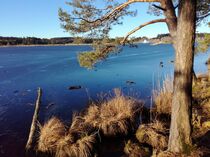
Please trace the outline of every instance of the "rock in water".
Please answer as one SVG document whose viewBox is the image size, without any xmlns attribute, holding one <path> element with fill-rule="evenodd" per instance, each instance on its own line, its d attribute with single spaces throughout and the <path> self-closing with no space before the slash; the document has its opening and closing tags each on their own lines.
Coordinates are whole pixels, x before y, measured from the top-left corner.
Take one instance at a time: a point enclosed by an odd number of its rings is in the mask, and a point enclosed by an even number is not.
<svg viewBox="0 0 210 157">
<path fill-rule="evenodd" d="M 135 84 L 135 82 L 130 80 L 127 80 L 126 83 L 130 85 L 133 84 Z"/>
<path fill-rule="evenodd" d="M 69 90 L 75 90 L 83 88 L 79 85 L 80 86 L 71 86 L 70 85 Z"/>
</svg>

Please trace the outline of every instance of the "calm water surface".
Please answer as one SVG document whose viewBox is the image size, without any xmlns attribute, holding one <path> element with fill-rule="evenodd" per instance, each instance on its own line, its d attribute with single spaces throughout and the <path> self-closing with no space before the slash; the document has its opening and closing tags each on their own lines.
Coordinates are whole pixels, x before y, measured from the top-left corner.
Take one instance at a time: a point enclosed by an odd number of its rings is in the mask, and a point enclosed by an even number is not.
<svg viewBox="0 0 210 157">
<path fill-rule="evenodd" d="M 146 101 L 147 106 L 150 99 L 151 91 L 154 87 L 155 80 L 160 79 L 166 75 L 173 75 L 173 65 L 170 61 L 174 60 L 174 51 L 171 45 L 161 45 L 151 46 L 148 44 L 139 44 L 137 48 L 133 48 L 125 47 L 123 51 L 119 54 L 110 56 L 106 61 L 98 63 L 96 69 L 92 70 L 88 70 L 80 67 L 77 60 L 77 54 L 82 51 L 91 49 L 91 46 L 81 46 L 37 47 L 16 47 L 0 48 L 0 157 L 11 157 L 22 156 L 23 149 L 27 138 L 34 109 L 34 103 L 36 99 L 36 94 L 37 87 L 41 87 L 43 90 L 42 104 L 40 112 L 41 117 L 41 121 L 46 120 L 53 115 L 57 116 L 67 122 L 71 120 L 72 111 L 78 111 L 84 108 L 90 99 L 96 99 L 98 93 L 111 91 L 114 88 L 121 88 L 125 94 L 135 95 L 137 97 Z M 207 70 L 205 63 L 210 53 L 196 55 L 195 62 L 195 71 L 201 73 Z M 75 90 L 68 90 L 69 86 L 80 85 L 83 89 Z M 126 84 L 127 80 L 135 82 L 134 84 Z M 164 67 L 160 67 L 160 62 L 163 62 Z"/>
</svg>

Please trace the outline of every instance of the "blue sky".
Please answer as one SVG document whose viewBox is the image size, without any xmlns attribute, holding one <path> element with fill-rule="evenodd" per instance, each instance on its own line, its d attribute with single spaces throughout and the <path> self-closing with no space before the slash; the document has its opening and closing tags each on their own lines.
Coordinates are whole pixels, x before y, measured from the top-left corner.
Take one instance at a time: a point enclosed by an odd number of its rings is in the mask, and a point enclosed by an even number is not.
<svg viewBox="0 0 210 157">
<path fill-rule="evenodd" d="M 65 0 L 2 0 L 0 7 L 0 22 L 1 20 L 0 29 L 0 36 L 9 36 L 26 37 L 31 36 L 43 38 L 59 37 L 66 36 L 71 36 L 71 34 L 64 32 L 64 30 L 60 28 L 60 22 L 58 18 L 58 8 L 60 7 L 68 9 L 68 8 L 65 4 Z M 123 36 L 129 31 L 141 24 L 150 20 L 157 18 L 146 13 L 148 4 L 146 3 L 137 4 L 130 6 L 137 10 L 138 8 L 138 13 L 137 17 L 125 17 L 123 25 L 113 27 L 113 29 L 110 33 L 111 37 L 119 36 Z M 153 37 L 159 34 L 168 32 L 166 25 L 167 24 L 162 23 L 156 24 L 148 26 L 142 29 L 133 36 L 137 36 L 136 37 L 140 36 L 144 36 Z M 210 32 L 209 28 L 204 25 L 196 29 L 200 32 Z"/>
</svg>

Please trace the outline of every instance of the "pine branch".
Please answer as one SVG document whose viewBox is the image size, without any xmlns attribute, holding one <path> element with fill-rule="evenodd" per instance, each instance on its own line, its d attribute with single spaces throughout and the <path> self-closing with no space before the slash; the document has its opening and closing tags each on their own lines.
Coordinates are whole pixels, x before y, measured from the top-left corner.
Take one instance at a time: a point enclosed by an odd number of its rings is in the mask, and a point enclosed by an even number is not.
<svg viewBox="0 0 210 157">
<path fill-rule="evenodd" d="M 121 42 L 122 45 L 124 45 L 129 36 L 133 34 L 142 28 L 148 25 L 156 23 L 165 22 L 166 22 L 166 19 L 155 19 L 157 20 L 153 20 L 145 23 L 137 27 L 128 33 Z"/>
<path fill-rule="evenodd" d="M 102 22 L 106 20 L 111 19 L 109 18 L 113 16 L 112 15 L 116 13 L 121 11 L 128 6 L 133 3 L 140 2 L 159 2 L 162 0 L 128 0 L 128 1 L 118 6 L 108 13 L 102 17 L 95 20 L 91 21 L 88 20 L 83 18 L 78 18 L 86 22 L 91 23 Z"/>
</svg>

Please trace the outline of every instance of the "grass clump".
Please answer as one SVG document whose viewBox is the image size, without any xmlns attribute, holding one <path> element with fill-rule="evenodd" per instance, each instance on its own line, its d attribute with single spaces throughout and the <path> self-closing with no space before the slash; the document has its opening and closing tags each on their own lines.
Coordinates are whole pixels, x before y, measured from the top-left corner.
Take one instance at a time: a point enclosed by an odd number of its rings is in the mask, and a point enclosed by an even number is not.
<svg viewBox="0 0 210 157">
<path fill-rule="evenodd" d="M 40 128 L 40 135 L 38 143 L 38 151 L 45 153 L 55 154 L 53 155 L 56 157 L 89 157 L 93 156 L 94 150 L 94 146 L 97 140 L 95 139 L 97 138 L 95 133 L 93 133 L 93 129 L 85 124 L 82 119 L 78 116 L 74 116 L 76 117 L 73 117 L 72 123 L 68 131 L 65 128 L 63 124 L 60 120 L 54 117 L 49 120 L 44 126 Z"/>
<path fill-rule="evenodd" d="M 202 157 L 204 156 L 204 152 L 205 150 L 197 148 L 198 147 L 193 146 L 190 152 L 190 154 L 186 155 L 188 154 L 180 153 L 174 153 L 167 151 L 162 151 L 160 150 L 161 151 L 157 150 L 153 151 L 152 157 Z"/>
<path fill-rule="evenodd" d="M 164 79 L 162 87 L 159 87 L 159 89 L 154 90 L 153 93 L 154 107 L 154 111 L 160 114 L 170 114 L 171 112 L 172 99 L 173 87 L 173 81 L 172 77 L 166 76 L 165 81 Z"/>
<path fill-rule="evenodd" d="M 150 152 L 149 148 L 142 146 L 137 143 L 135 143 L 130 140 L 129 139 L 125 145 L 124 150 L 125 154 L 129 156 L 130 157 L 149 157 L 151 156 L 151 152 Z"/>
<path fill-rule="evenodd" d="M 156 149 L 165 150 L 167 147 L 168 139 L 168 135 L 167 133 L 168 131 L 162 123 L 158 121 L 148 124 L 141 124 L 136 133 L 136 137 L 140 143 L 145 143 L 151 146 Z"/>
<path fill-rule="evenodd" d="M 65 127 L 63 123 L 57 118 L 54 117 L 50 119 L 44 126 L 40 126 L 40 134 L 38 142 L 38 150 L 42 152 L 46 152 L 51 153 L 55 150 L 58 144 L 58 141 L 65 136 Z"/>
<path fill-rule="evenodd" d="M 142 102 L 140 103 L 136 100 L 132 98 L 124 96 L 120 90 L 118 89 L 114 89 L 115 96 L 110 99 L 105 100 L 102 102 L 98 104 L 93 104 L 88 108 L 86 113 L 83 118 L 85 122 L 91 125 L 95 128 L 100 130 L 103 134 L 103 135 L 107 136 L 126 135 L 135 127 L 136 123 L 136 115 L 143 103 Z"/>
<path fill-rule="evenodd" d="M 83 121 L 82 117 L 75 115 L 73 115 L 71 126 L 70 126 L 66 136 L 63 138 L 59 140 L 55 155 L 57 157 L 89 157 L 93 156 L 94 152 L 94 147 L 97 141 L 97 137 L 95 132 L 94 134 L 94 127 L 93 129 L 92 127 Z"/>
<path fill-rule="evenodd" d="M 89 157 L 93 156 L 94 149 L 94 145 L 96 142 L 96 138 L 94 134 L 89 135 L 87 134 L 80 134 L 76 139 L 74 134 L 69 133 L 69 134 L 65 136 L 65 137 L 60 140 L 59 141 L 58 146 L 56 150 L 56 157 Z"/>
</svg>

